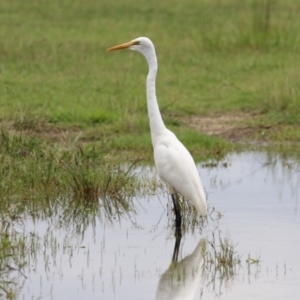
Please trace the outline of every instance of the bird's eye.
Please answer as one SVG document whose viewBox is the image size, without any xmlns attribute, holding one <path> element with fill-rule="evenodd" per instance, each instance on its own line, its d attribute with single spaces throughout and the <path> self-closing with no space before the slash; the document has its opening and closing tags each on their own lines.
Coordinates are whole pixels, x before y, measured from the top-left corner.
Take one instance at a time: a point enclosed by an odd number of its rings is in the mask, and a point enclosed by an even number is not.
<svg viewBox="0 0 300 300">
<path fill-rule="evenodd" d="M 131 44 L 134 45 L 140 45 L 140 41 L 135 41 Z"/>
</svg>

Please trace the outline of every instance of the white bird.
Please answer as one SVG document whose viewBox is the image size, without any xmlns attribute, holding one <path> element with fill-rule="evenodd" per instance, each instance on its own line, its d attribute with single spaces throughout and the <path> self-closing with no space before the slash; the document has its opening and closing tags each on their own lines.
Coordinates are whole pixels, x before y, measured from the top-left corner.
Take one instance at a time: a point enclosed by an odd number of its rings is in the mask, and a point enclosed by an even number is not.
<svg viewBox="0 0 300 300">
<path fill-rule="evenodd" d="M 180 206 L 176 198 L 176 192 L 180 193 L 183 197 L 189 200 L 191 204 L 195 207 L 201 216 L 206 216 L 207 210 L 206 197 L 200 177 L 194 161 L 190 153 L 185 147 L 177 138 L 174 133 L 166 128 L 162 119 L 159 108 L 156 96 L 156 78 L 158 66 L 155 48 L 151 40 L 145 37 L 140 37 L 129 42 L 106 49 L 109 51 L 124 49 L 134 50 L 140 52 L 146 59 L 148 64 L 149 70 L 147 77 L 146 88 L 148 114 L 150 125 L 151 136 L 154 153 L 154 158 L 157 171 L 162 181 L 167 185 L 172 197 L 176 219 L 176 227 L 181 229 L 181 219 Z"/>
</svg>

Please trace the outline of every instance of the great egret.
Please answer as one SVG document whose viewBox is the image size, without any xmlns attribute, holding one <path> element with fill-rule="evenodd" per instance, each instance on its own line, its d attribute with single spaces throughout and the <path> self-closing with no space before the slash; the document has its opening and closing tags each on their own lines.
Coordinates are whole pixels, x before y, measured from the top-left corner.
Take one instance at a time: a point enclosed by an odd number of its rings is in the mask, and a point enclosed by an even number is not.
<svg viewBox="0 0 300 300">
<path fill-rule="evenodd" d="M 149 69 L 146 86 L 148 115 L 149 117 L 152 143 L 154 151 L 154 158 L 157 171 L 161 179 L 167 186 L 171 194 L 174 207 L 177 228 L 181 228 L 181 217 L 180 206 L 176 198 L 176 192 L 180 193 L 183 197 L 187 199 L 194 205 L 201 216 L 205 216 L 207 212 L 206 198 L 201 180 L 194 161 L 190 153 L 171 131 L 166 128 L 162 119 L 156 97 L 156 87 L 155 85 L 158 66 L 155 48 L 151 40 L 145 37 L 140 37 L 129 42 L 106 49 L 109 51 L 124 49 L 134 50 L 140 52 L 146 59 L 148 63 Z"/>
</svg>

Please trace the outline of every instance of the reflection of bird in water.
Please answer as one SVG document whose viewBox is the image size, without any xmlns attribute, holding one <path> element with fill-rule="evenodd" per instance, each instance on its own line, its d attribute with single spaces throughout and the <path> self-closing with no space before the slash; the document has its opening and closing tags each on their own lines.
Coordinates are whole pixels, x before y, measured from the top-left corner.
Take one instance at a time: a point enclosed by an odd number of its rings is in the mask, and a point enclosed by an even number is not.
<svg viewBox="0 0 300 300">
<path fill-rule="evenodd" d="M 189 255 L 179 262 L 178 261 L 178 254 L 180 243 L 181 236 L 175 238 L 176 239 L 173 256 L 173 260 L 169 268 L 161 277 L 159 281 L 156 293 L 156 300 L 192 300 L 194 297 L 200 282 L 206 249 L 206 240 L 201 240 L 196 247 L 192 254 Z"/>
<path fill-rule="evenodd" d="M 206 198 L 197 168 L 191 155 L 185 147 L 170 130 L 166 128 L 162 119 L 159 109 L 156 96 L 156 89 L 155 85 L 158 66 L 154 45 L 148 38 L 141 37 L 127 43 L 115 46 L 108 49 L 110 51 L 121 49 L 129 49 L 137 51 L 144 55 L 148 63 L 149 71 L 147 78 L 147 84 L 146 88 L 148 112 L 152 142 L 154 150 L 154 158 L 157 171 L 160 177 L 168 187 L 171 193 L 176 219 L 176 228 L 181 229 L 181 218 L 180 205 L 175 194 L 178 192 L 191 202 L 195 207 L 201 216 L 205 216 L 207 212 Z"/>
</svg>

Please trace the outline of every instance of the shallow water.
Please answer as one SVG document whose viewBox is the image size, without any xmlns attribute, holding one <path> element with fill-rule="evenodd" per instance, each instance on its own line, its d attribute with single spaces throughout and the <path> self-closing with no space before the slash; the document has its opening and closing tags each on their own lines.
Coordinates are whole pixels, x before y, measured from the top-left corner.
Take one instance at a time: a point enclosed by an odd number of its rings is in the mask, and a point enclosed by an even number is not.
<svg viewBox="0 0 300 300">
<path fill-rule="evenodd" d="M 300 299 L 300 215 L 298 210 L 300 185 L 300 171 L 297 165 L 287 160 L 283 161 L 279 156 L 269 156 L 264 153 L 243 153 L 229 156 L 215 167 L 199 164 L 199 169 L 207 194 L 211 214 L 203 228 L 198 228 L 183 235 L 180 245 L 178 263 L 175 268 L 175 275 L 167 270 L 175 267 L 171 263 L 175 241 L 173 229 L 169 225 L 170 201 L 166 193 L 137 199 L 137 215 L 130 219 L 123 219 L 112 224 L 108 222 L 92 224 L 82 234 L 75 234 L 71 223 L 67 228 L 60 226 L 60 221 L 32 223 L 28 221 L 25 232 L 33 232 L 43 241 L 35 252 L 36 256 L 31 258 L 23 276 L 19 277 L 20 299 L 115 299 L 265 299 Z M 209 257 L 205 251 L 211 251 L 209 246 L 214 234 L 217 241 L 219 235 L 233 243 L 236 257 L 240 257 L 240 263 L 236 262 L 233 267 L 222 272 L 214 270 L 213 265 L 204 261 Z M 184 276 L 179 280 L 176 276 L 181 272 L 179 268 L 184 268 Z"/>
</svg>

